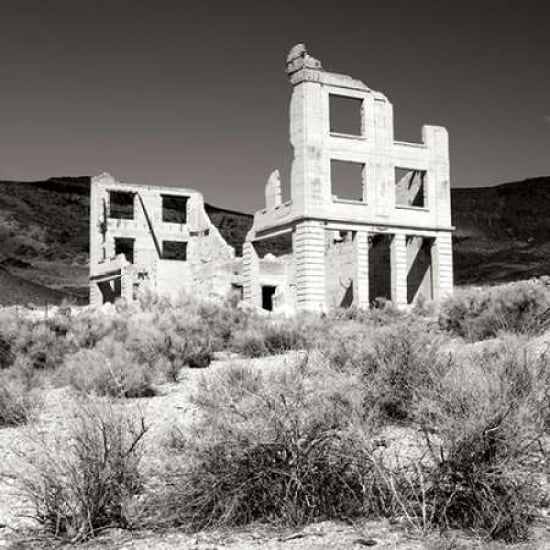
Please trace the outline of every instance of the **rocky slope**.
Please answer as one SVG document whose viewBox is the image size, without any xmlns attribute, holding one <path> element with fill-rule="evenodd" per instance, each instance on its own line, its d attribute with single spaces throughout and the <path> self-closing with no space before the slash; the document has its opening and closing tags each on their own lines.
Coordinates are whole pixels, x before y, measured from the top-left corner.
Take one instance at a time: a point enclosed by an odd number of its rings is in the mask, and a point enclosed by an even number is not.
<svg viewBox="0 0 550 550">
<path fill-rule="evenodd" d="M 87 299 L 89 188 L 89 177 L 55 178 L 38 182 L 0 181 L 0 304 L 58 303 L 64 298 L 83 304 Z M 550 273 L 550 176 L 485 188 L 452 189 L 453 222 L 457 228 L 454 238 L 456 284 L 489 284 Z M 206 205 L 207 212 L 224 237 L 240 254 L 243 241 L 252 222 L 252 215 Z"/>
</svg>

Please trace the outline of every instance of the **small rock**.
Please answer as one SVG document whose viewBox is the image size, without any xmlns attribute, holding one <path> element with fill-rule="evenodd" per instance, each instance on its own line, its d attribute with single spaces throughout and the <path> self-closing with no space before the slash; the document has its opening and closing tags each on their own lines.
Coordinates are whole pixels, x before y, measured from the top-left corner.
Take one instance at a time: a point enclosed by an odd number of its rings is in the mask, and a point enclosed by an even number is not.
<svg viewBox="0 0 550 550">
<path fill-rule="evenodd" d="M 377 541 L 373 539 L 369 539 L 359 538 L 354 541 L 354 544 L 356 544 L 369 547 L 377 545 Z"/>
</svg>

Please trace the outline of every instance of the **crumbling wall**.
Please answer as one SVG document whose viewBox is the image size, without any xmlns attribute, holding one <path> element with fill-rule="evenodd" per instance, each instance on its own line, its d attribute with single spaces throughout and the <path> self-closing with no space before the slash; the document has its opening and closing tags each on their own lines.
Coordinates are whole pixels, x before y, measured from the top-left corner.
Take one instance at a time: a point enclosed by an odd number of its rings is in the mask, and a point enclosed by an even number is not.
<svg viewBox="0 0 550 550">
<path fill-rule="evenodd" d="M 90 251 L 91 303 L 96 304 L 104 299 L 95 280 L 108 280 L 109 274 L 122 277 L 121 296 L 130 300 L 143 285 L 161 294 L 175 296 L 181 292 L 203 295 L 224 295 L 229 293 L 235 270 L 233 264 L 235 260 L 234 249 L 226 243 L 215 226 L 210 221 L 205 211 L 202 195 L 196 191 L 189 189 L 136 185 L 118 182 L 107 173 L 92 179 L 90 233 Z M 133 258 L 116 257 L 116 239 L 131 239 L 133 243 Z M 123 215 L 116 217 L 119 210 L 111 211 L 111 192 L 124 207 Z M 171 260 L 168 251 L 173 249 L 182 250 Z M 131 204 L 120 199 L 124 195 L 132 197 Z M 174 212 L 174 204 L 180 204 L 181 212 Z"/>
<path fill-rule="evenodd" d="M 293 155 L 290 186 L 290 200 L 281 202 L 279 174 L 275 172 L 270 176 L 266 189 L 266 207 L 255 213 L 253 226 L 247 236 L 244 258 L 244 299 L 255 305 L 261 305 L 260 271 L 256 243 L 288 231 L 294 234 L 293 253 L 296 270 L 296 309 L 318 312 L 353 303 L 365 308 L 378 297 L 391 300 L 400 308 L 431 291 L 430 296 L 438 299 L 452 290 L 452 268 L 449 153 L 448 135 L 444 127 L 424 125 L 420 144 L 394 140 L 393 106 L 384 94 L 349 76 L 324 70 L 319 60 L 310 55 L 304 44 L 297 44 L 288 52 L 286 70 L 292 88 L 289 132 Z M 342 227 L 349 228 L 354 236 L 354 244 L 334 240 L 327 243 L 327 234 Z M 416 237 L 431 239 L 434 243 L 430 254 Z"/>
</svg>

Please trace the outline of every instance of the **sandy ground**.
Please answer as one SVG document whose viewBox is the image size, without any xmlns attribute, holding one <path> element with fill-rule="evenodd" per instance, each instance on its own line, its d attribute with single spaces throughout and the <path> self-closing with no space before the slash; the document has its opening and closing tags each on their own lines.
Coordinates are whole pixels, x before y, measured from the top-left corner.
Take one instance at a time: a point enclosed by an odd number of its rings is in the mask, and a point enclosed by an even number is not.
<svg viewBox="0 0 550 550">
<path fill-rule="evenodd" d="M 95 550 L 105 549 L 124 550 L 182 550 L 186 549 L 207 550 L 225 549 L 238 550 L 266 549 L 339 550 L 370 547 L 399 550 L 462 550 L 478 548 L 493 550 L 550 550 L 550 521 L 542 519 L 536 527 L 533 540 L 526 544 L 514 545 L 484 541 L 459 533 L 440 535 L 432 533 L 426 537 L 413 536 L 396 524 L 391 524 L 387 521 L 368 521 L 352 524 L 323 522 L 300 529 L 279 529 L 262 525 L 239 530 L 221 530 L 187 534 L 180 531 L 167 531 L 161 532 L 111 530 L 92 542 L 74 547 Z M 35 524 L 25 516 L 29 514 L 29 505 L 17 489 L 15 482 L 17 472 L 26 467 L 18 455 L 18 451 L 31 449 L 42 433 L 61 433 L 64 428 L 64 419 L 71 402 L 71 392 L 65 388 L 48 391 L 35 421 L 26 427 L 0 429 L 0 549 L 9 548 L 15 550 L 57 547 L 57 543 L 43 539 Z M 211 376 L 217 369 L 226 367 L 233 359 L 221 357 L 206 371 L 185 369 L 179 383 L 162 385 L 160 395 L 150 398 L 129 401 L 129 406 L 138 407 L 150 424 L 150 429 L 146 437 L 146 454 L 144 463 L 151 472 L 157 470 L 162 459 L 158 451 L 175 421 L 180 427 L 190 423 L 197 412 L 189 399 L 201 376 Z M 251 364 L 263 369 L 278 368 L 294 358 L 288 356 L 251 360 Z M 406 430 L 393 429 L 387 438 L 389 445 L 401 445 L 407 438 Z"/>
</svg>

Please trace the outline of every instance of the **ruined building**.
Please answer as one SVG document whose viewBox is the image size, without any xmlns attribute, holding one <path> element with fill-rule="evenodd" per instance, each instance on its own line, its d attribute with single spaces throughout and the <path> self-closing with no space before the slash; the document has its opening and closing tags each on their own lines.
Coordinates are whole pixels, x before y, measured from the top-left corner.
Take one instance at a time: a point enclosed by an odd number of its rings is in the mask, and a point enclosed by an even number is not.
<svg viewBox="0 0 550 550">
<path fill-rule="evenodd" d="M 195 190 L 172 187 L 161 187 L 120 183 L 108 174 L 103 174 L 92 179 L 91 187 L 90 226 L 90 302 L 92 306 L 112 301 L 121 297 L 131 301 L 141 286 L 146 285 L 151 289 L 165 295 L 175 296 L 182 291 L 205 296 L 226 296 L 238 282 L 238 265 L 233 248 L 227 244 L 206 214 L 202 195 Z"/>
<path fill-rule="evenodd" d="M 267 309 L 325 311 L 333 307 L 350 306 L 367 307 L 378 297 L 392 300 L 398 307 L 412 303 L 420 297 L 436 299 L 453 289 L 448 135 L 443 127 L 427 126 L 422 127 L 422 143 L 407 143 L 394 140 L 393 108 L 387 98 L 354 78 L 324 71 L 320 62 L 308 54 L 302 44 L 293 47 L 287 59 L 287 73 L 293 88 L 290 109 L 290 139 L 294 152 L 290 185 L 290 200 L 282 202 L 280 175 L 274 171 L 267 184 L 265 208 L 257 212 L 243 248 L 243 272 L 244 300 Z M 335 115 L 341 111 L 353 115 L 341 128 Z M 271 243 L 285 239 L 287 245 L 273 255 Z M 355 188 L 341 185 L 349 173 L 355 176 Z"/>
<path fill-rule="evenodd" d="M 290 200 L 283 202 L 279 171 L 272 172 L 265 189 L 265 208 L 257 212 L 243 247 L 243 258 L 236 258 L 234 248 L 228 245 L 206 214 L 201 193 L 189 189 L 122 184 L 106 173 L 94 178 L 91 185 L 90 294 L 92 306 L 120 298 L 132 299 L 144 284 L 161 294 L 176 295 L 182 291 L 204 296 L 226 296 L 233 289 L 242 289 L 245 301 L 268 310 L 291 312 L 305 310 L 319 312 L 338 307 L 367 307 L 379 297 L 390 300 L 402 307 L 420 298 L 437 299 L 453 289 L 448 138 L 444 127 L 423 126 L 421 144 L 394 141 L 392 105 L 383 94 L 350 77 L 323 71 L 320 62 L 308 54 L 303 45 L 296 45 L 287 57 L 287 71 L 293 88 L 290 109 L 290 140 L 294 150 L 290 186 Z"/>
</svg>

